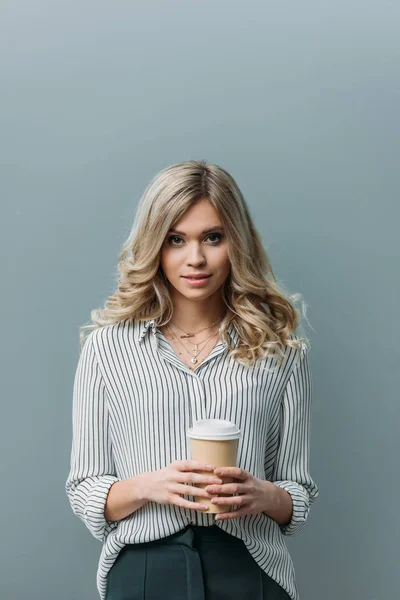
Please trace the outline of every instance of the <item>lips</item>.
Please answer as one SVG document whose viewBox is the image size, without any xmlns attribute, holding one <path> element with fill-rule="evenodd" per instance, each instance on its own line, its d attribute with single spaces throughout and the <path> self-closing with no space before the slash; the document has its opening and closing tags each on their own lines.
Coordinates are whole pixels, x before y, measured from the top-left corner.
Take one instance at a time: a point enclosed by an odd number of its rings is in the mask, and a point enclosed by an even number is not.
<svg viewBox="0 0 400 600">
<path fill-rule="evenodd" d="M 203 275 L 189 276 L 183 276 L 184 278 L 194 280 L 198 280 L 207 278 L 211 276 L 212 275 L 203 274 L 205 275 L 201 274 Z"/>
</svg>

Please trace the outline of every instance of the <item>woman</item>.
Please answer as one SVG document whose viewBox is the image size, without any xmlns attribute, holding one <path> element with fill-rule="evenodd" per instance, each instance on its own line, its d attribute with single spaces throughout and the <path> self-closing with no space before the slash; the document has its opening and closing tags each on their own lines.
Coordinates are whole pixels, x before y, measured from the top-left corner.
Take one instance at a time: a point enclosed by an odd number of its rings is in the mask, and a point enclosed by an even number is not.
<svg viewBox="0 0 400 600">
<path fill-rule="evenodd" d="M 170 599 L 177 600 L 298 600 L 293 564 L 283 537 L 295 534 L 303 527 L 319 490 L 309 473 L 309 446 L 312 386 L 306 340 L 295 335 L 300 314 L 277 283 L 242 194 L 232 177 L 223 168 L 200 161 L 188 161 L 162 170 L 148 186 L 140 202 L 133 227 L 120 255 L 118 289 L 107 301 L 104 309 L 91 311 L 92 323 L 81 331 L 83 347 L 74 380 L 72 462 L 66 488 L 73 511 L 103 544 L 97 575 L 97 586 L 102 600 Z M 191 461 L 186 431 L 195 421 L 206 418 L 233 420 L 241 431 L 236 468 Z M 230 505 L 229 510 L 216 516 L 206 511 L 201 502 L 206 497 L 216 504 Z M 234 483 L 223 483 L 220 475 L 234 477 Z"/>
</svg>

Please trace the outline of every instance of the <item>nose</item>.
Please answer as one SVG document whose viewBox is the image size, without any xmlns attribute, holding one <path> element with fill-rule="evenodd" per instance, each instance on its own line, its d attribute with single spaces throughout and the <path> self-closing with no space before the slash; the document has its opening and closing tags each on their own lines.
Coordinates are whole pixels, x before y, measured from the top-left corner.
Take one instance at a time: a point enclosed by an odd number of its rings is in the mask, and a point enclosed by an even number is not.
<svg viewBox="0 0 400 600">
<path fill-rule="evenodd" d="M 188 245 L 188 249 L 186 261 L 188 266 L 197 266 L 201 265 L 205 263 L 205 257 L 200 244 L 196 242 Z"/>
</svg>

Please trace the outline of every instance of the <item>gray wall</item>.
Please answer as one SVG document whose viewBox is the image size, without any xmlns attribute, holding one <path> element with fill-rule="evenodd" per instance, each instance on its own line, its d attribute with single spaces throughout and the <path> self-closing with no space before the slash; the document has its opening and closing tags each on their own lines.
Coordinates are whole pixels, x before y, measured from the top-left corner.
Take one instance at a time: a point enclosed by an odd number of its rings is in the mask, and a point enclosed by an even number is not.
<svg viewBox="0 0 400 600">
<path fill-rule="evenodd" d="M 312 472 L 322 491 L 303 533 L 286 541 L 293 556 L 302 600 L 383 600 L 398 597 L 399 399 L 399 198 L 398 164 L 399 160 L 400 51 L 398 2 L 354 0 L 283 2 L 180 1 L 156 2 L 63 2 L 10 0 L 2 3 L 0 11 L 2 272 L 2 335 L 1 502 L 2 528 L 0 592 L 1 600 L 97 600 L 95 577 L 101 546 L 71 512 L 64 490 L 70 455 L 72 383 L 78 358 L 78 328 L 114 289 L 117 254 L 129 230 L 139 197 L 152 176 L 165 166 L 191 158 L 205 158 L 226 167 L 236 179 L 250 205 L 280 282 L 293 292 L 302 292 L 308 305 L 314 386 Z"/>
</svg>

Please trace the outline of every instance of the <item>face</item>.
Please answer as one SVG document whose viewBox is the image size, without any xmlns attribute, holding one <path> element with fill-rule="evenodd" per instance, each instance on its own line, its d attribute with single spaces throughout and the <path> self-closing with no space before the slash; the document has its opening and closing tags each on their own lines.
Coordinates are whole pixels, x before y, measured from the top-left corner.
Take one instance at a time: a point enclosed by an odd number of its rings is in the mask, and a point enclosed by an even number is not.
<svg viewBox="0 0 400 600">
<path fill-rule="evenodd" d="M 161 265 L 166 276 L 172 286 L 172 293 L 180 294 L 186 298 L 195 300 L 208 298 L 216 293 L 220 293 L 220 289 L 230 272 L 230 261 L 228 255 L 228 245 L 222 223 L 217 212 L 207 199 L 200 201 L 188 210 L 180 220 L 176 222 L 168 233 L 161 250 Z M 188 276 L 201 274 L 208 277 L 202 279 L 189 279 Z"/>
</svg>

